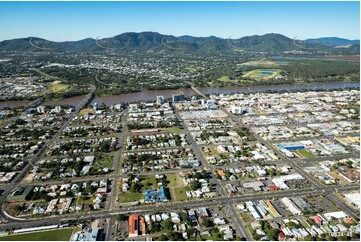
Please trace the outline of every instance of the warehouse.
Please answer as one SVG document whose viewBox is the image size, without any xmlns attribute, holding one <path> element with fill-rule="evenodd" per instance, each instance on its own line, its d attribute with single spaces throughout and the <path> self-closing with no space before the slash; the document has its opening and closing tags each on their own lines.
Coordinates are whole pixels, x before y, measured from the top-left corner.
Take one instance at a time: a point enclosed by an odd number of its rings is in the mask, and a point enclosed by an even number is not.
<svg viewBox="0 0 361 242">
<path fill-rule="evenodd" d="M 301 214 L 301 210 L 299 210 L 299 208 L 287 197 L 285 197 L 281 199 L 281 201 L 286 207 L 293 215 L 299 215 Z"/>
<path fill-rule="evenodd" d="M 285 149 L 291 151 L 296 150 L 303 149 L 305 148 L 303 144 L 299 142 L 286 142 L 278 144 L 279 147 L 283 149 Z"/>
<path fill-rule="evenodd" d="M 352 194 L 345 194 L 345 198 L 352 204 L 353 204 L 359 208 L 361 208 L 361 194 L 359 193 L 354 193 Z"/>
</svg>

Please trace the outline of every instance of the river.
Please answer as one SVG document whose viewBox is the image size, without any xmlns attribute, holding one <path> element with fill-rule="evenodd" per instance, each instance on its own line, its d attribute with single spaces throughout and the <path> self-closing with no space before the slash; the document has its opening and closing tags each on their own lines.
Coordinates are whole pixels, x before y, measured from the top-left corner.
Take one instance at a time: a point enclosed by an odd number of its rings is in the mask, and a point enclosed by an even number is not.
<svg viewBox="0 0 361 242">
<path fill-rule="evenodd" d="M 229 94 L 238 92 L 241 93 L 261 92 L 270 91 L 294 91 L 303 89 L 304 90 L 326 90 L 346 88 L 360 88 L 360 82 L 336 82 L 334 83 L 316 83 L 304 84 L 282 85 L 260 86 L 248 86 L 250 87 L 235 86 L 214 88 L 206 87 L 198 88 L 203 94 L 222 94 L 220 93 Z M 127 103 L 131 102 L 146 101 L 155 101 L 157 96 L 163 96 L 166 98 L 171 98 L 173 94 L 183 94 L 187 96 L 197 95 L 192 89 L 188 88 L 183 89 L 171 90 L 161 90 L 145 91 L 133 93 L 109 96 L 99 97 L 94 98 L 91 102 L 91 104 L 96 103 L 100 104 L 113 105 L 123 102 Z M 44 102 L 43 105 L 62 105 L 66 104 L 75 106 L 85 97 L 83 96 L 67 98 L 59 101 L 52 101 Z M 27 105 L 30 101 L 9 101 L 5 102 L 0 102 L 0 108 L 5 107 L 10 107 L 23 106 Z"/>
</svg>

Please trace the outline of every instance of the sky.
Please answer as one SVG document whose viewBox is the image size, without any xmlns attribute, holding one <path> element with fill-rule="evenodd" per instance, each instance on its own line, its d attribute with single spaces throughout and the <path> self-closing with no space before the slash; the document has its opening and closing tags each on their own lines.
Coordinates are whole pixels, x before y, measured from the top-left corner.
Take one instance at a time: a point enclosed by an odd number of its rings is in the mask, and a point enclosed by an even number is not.
<svg viewBox="0 0 361 242">
<path fill-rule="evenodd" d="M 29 37 L 39 37 L 54 41 L 80 40 L 86 38 L 100 38 L 111 37 L 126 32 L 134 32 L 151 31 L 178 36 L 184 35 L 203 36 L 208 36 L 212 35 L 224 38 L 238 38 L 255 34 L 260 35 L 268 33 L 280 33 L 291 38 L 304 39 L 318 37 L 339 37 L 351 39 L 360 39 L 360 2 L 354 2 L 0 2 L 0 40 Z"/>
</svg>

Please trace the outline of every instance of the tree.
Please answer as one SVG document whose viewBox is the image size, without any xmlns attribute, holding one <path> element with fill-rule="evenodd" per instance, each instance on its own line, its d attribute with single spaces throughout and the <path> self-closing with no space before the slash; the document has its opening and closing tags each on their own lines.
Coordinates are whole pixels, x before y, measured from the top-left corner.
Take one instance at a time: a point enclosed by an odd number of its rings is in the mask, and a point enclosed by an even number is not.
<svg viewBox="0 0 361 242">
<path fill-rule="evenodd" d="M 305 241 L 313 241 L 314 239 L 312 236 L 308 235 L 303 238 Z"/>
<path fill-rule="evenodd" d="M 166 219 L 168 220 L 164 220 L 161 222 L 161 226 L 162 226 L 164 230 L 173 230 L 173 221 L 172 223 L 171 219 Z"/>
<path fill-rule="evenodd" d="M 169 240 L 172 241 L 182 241 L 183 239 L 182 235 L 180 234 L 182 233 L 174 232 L 169 232 L 168 234 L 167 232 L 166 238 L 167 236 Z"/>
<path fill-rule="evenodd" d="M 273 169 L 269 169 L 268 172 L 271 177 L 275 176 L 277 173 L 276 169 L 272 168 Z"/>
<path fill-rule="evenodd" d="M 116 216 L 116 220 L 119 221 L 126 221 L 128 218 L 129 217 L 123 214 L 119 214 Z"/>
<path fill-rule="evenodd" d="M 267 230 L 267 236 L 269 239 L 274 241 L 278 239 L 278 230 L 274 229 L 271 229 Z"/>
<path fill-rule="evenodd" d="M 162 234 L 156 239 L 159 241 L 168 241 L 167 235 L 166 237 L 164 234 Z"/>
<path fill-rule="evenodd" d="M 198 190 L 196 189 L 200 188 L 201 185 L 199 181 L 197 180 L 195 180 L 191 182 L 190 185 L 191 190 Z"/>
<path fill-rule="evenodd" d="M 297 228 L 298 227 L 295 222 L 291 221 L 287 224 L 290 228 Z"/>
<path fill-rule="evenodd" d="M 151 227 L 150 225 L 151 229 L 151 232 L 154 233 L 161 231 L 162 229 L 159 223 L 157 223 L 151 222 Z"/>
<path fill-rule="evenodd" d="M 213 225 L 212 221 L 211 221 L 208 219 L 203 219 L 202 224 L 204 227 L 211 227 Z"/>
<path fill-rule="evenodd" d="M 19 213 L 23 211 L 24 210 L 24 206 L 22 205 L 16 205 L 14 209 L 17 213 Z"/>
</svg>

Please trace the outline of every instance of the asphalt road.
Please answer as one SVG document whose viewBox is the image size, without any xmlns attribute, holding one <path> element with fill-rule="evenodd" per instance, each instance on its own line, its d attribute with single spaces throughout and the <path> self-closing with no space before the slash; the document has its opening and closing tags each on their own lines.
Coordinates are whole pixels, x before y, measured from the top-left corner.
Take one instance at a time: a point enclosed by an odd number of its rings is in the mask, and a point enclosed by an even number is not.
<svg viewBox="0 0 361 242">
<path fill-rule="evenodd" d="M 287 190 L 283 191 L 271 192 L 248 195 L 243 195 L 231 197 L 220 197 L 212 199 L 191 201 L 187 202 L 178 202 L 161 204 L 158 208 L 154 204 L 148 205 L 136 206 L 128 208 L 118 208 L 111 211 L 96 211 L 84 213 L 73 214 L 34 219 L 28 219 L 21 221 L 8 218 L 9 223 L 5 224 L 0 224 L 0 229 L 5 230 L 9 228 L 23 228 L 46 224 L 52 224 L 65 223 L 74 220 L 78 221 L 85 220 L 107 218 L 113 215 L 120 214 L 141 214 L 152 213 L 156 211 L 162 212 L 167 211 L 176 211 L 178 210 L 203 206 L 210 206 L 230 203 L 235 204 L 248 201 L 266 200 L 265 199 L 271 200 L 288 196 L 292 193 L 295 196 L 320 195 L 327 195 L 335 192 L 335 188 L 331 187 L 324 188 L 317 188 L 313 190 L 307 189 L 292 191 Z M 337 188 L 337 192 L 345 192 L 359 189 L 359 185 L 350 185 Z"/>
</svg>

